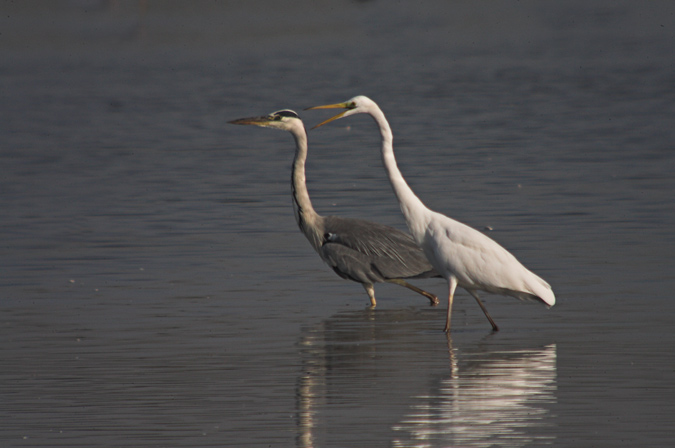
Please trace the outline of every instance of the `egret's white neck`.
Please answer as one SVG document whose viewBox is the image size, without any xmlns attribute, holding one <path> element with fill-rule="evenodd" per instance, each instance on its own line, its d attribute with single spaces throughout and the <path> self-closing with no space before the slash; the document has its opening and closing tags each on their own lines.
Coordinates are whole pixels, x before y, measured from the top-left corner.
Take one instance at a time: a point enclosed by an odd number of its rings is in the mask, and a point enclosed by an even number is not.
<svg viewBox="0 0 675 448">
<path fill-rule="evenodd" d="M 390 126 L 383 113 L 376 105 L 370 112 L 370 114 L 379 126 L 382 140 L 381 145 L 381 156 L 393 190 L 398 200 L 407 224 L 411 233 L 418 243 L 422 241 L 428 218 L 430 211 L 415 194 L 404 179 L 397 165 L 393 149 L 393 135 Z"/>
</svg>

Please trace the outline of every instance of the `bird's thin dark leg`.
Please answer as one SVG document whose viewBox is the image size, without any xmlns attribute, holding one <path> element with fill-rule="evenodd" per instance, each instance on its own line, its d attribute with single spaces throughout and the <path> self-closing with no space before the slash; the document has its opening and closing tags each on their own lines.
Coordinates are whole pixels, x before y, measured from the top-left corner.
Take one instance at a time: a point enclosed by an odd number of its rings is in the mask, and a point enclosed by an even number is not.
<svg viewBox="0 0 675 448">
<path fill-rule="evenodd" d="M 375 308 L 376 306 L 376 301 L 374 288 L 373 284 L 364 284 L 366 283 L 362 284 L 370 299 L 370 304 L 371 302 L 370 308 Z"/>
<path fill-rule="evenodd" d="M 492 326 L 494 332 L 495 331 L 499 331 L 499 329 L 489 314 L 486 308 L 480 299 L 476 291 L 473 291 L 469 290 L 468 292 L 475 298 L 482 310 Z"/>
<path fill-rule="evenodd" d="M 396 284 L 407 288 L 424 296 L 429 299 L 431 306 L 435 306 L 439 304 L 439 300 L 436 296 L 401 279 L 389 279 L 388 282 Z"/>
<path fill-rule="evenodd" d="M 446 322 L 444 330 L 448 334 L 450 330 L 451 318 L 452 306 L 454 298 L 454 294 L 457 286 L 457 281 L 454 277 L 450 277 L 448 280 L 449 293 L 448 296 L 448 307 L 447 311 Z"/>
</svg>

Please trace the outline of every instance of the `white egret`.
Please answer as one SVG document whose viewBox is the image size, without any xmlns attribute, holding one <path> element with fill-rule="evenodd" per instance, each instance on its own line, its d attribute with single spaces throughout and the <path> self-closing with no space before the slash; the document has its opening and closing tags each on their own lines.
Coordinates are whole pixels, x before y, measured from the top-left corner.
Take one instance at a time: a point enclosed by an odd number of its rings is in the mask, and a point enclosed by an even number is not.
<svg viewBox="0 0 675 448">
<path fill-rule="evenodd" d="M 482 233 L 462 223 L 427 208 L 411 189 L 403 177 L 397 165 L 393 150 L 393 134 L 384 114 L 375 102 L 364 96 L 357 96 L 345 102 L 309 108 L 316 109 L 341 108 L 345 111 L 319 124 L 315 128 L 337 119 L 360 113 L 371 115 L 379 127 L 381 138 L 381 156 L 392 187 L 411 233 L 431 264 L 448 281 L 448 304 L 445 331 L 450 332 L 452 305 L 455 291 L 458 286 L 468 291 L 476 299 L 495 332 L 499 330 L 477 294 L 479 290 L 516 297 L 522 300 L 541 301 L 549 307 L 555 305 L 555 296 L 549 284 L 523 266 L 510 252 Z"/>
<path fill-rule="evenodd" d="M 438 304 L 438 297 L 407 282 L 403 279 L 441 277 L 432 267 L 410 235 L 392 227 L 363 220 L 319 215 L 313 208 L 306 185 L 305 166 L 308 150 L 307 134 L 303 123 L 295 111 L 289 110 L 280 110 L 264 116 L 246 118 L 230 121 L 231 124 L 260 126 L 288 131 L 295 137 L 296 148 L 292 172 L 292 195 L 295 218 L 300 229 L 320 256 L 339 276 L 362 284 L 370 299 L 371 307 L 376 307 L 374 283 L 387 282 L 406 287 L 428 298 L 432 305 Z"/>
</svg>

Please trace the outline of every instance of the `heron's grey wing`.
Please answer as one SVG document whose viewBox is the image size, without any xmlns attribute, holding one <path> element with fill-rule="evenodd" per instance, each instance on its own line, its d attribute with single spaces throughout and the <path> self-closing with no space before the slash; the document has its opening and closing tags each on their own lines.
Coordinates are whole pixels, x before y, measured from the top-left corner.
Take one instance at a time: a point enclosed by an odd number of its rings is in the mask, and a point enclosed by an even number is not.
<svg viewBox="0 0 675 448">
<path fill-rule="evenodd" d="M 368 221 L 335 217 L 326 217 L 324 243 L 321 249 L 322 256 L 333 268 L 341 276 L 363 282 L 367 278 L 369 282 L 379 282 L 390 279 L 421 278 L 439 276 L 433 269 L 422 252 L 410 235 L 392 227 Z"/>
<path fill-rule="evenodd" d="M 352 280 L 360 283 L 371 284 L 385 281 L 386 277 L 382 276 L 379 270 L 373 268 L 368 256 L 336 242 L 327 242 L 320 248 L 320 254 L 322 258 L 337 274 L 343 278 Z"/>
</svg>

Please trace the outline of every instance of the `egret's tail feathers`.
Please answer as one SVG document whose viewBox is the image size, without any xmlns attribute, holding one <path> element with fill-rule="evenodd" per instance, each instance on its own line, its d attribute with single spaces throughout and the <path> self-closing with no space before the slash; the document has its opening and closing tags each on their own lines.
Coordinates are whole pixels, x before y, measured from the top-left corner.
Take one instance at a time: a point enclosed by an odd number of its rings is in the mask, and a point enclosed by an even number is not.
<svg viewBox="0 0 675 448">
<path fill-rule="evenodd" d="M 552 291 L 548 289 L 548 292 L 538 295 L 525 292 L 504 289 L 500 291 L 502 294 L 511 296 L 519 299 L 525 301 L 530 301 L 539 302 L 545 304 L 548 308 L 552 307 L 555 303 L 555 297 Z"/>
<path fill-rule="evenodd" d="M 549 308 L 555 305 L 556 301 L 555 296 L 550 285 L 540 277 L 530 271 L 529 272 L 529 276 L 525 278 L 522 290 L 523 291 L 530 294 L 535 297 L 535 299 L 540 301 L 547 305 Z"/>
<path fill-rule="evenodd" d="M 525 301 L 534 301 L 543 303 L 549 308 L 555 305 L 556 299 L 550 285 L 537 276 L 536 283 L 527 286 L 524 291 L 520 291 L 508 289 L 504 289 L 501 291 L 503 294 L 512 296 Z"/>
<path fill-rule="evenodd" d="M 555 306 L 556 299 L 551 287 L 546 281 L 537 276 L 536 279 L 537 280 L 535 284 L 531 286 L 531 291 L 543 302 L 549 307 Z"/>
<path fill-rule="evenodd" d="M 542 288 L 542 290 L 539 294 L 538 297 L 549 307 L 555 306 L 556 300 L 555 296 L 550 286 L 547 283 L 548 288 Z"/>
<path fill-rule="evenodd" d="M 535 300 L 541 301 L 550 308 L 555 305 L 556 299 L 554 294 L 550 285 L 542 279 L 536 276 L 536 281 L 531 284 L 527 286 L 528 294 Z"/>
</svg>

